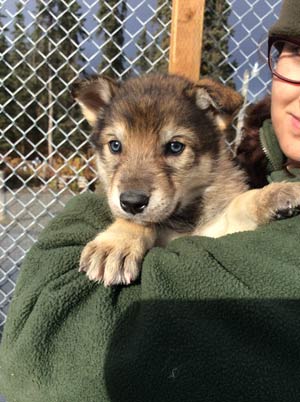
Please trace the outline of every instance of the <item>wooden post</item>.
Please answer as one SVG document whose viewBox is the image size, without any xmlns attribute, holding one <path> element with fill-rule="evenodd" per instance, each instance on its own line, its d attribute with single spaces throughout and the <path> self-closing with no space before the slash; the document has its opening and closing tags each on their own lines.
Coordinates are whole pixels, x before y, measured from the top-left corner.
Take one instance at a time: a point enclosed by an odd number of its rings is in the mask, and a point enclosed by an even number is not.
<svg viewBox="0 0 300 402">
<path fill-rule="evenodd" d="M 199 79 L 200 73 L 202 42 L 203 23 L 205 6 L 205 0 L 173 0 L 171 35 L 170 54 L 169 73 L 178 74 L 195 81 Z"/>
</svg>

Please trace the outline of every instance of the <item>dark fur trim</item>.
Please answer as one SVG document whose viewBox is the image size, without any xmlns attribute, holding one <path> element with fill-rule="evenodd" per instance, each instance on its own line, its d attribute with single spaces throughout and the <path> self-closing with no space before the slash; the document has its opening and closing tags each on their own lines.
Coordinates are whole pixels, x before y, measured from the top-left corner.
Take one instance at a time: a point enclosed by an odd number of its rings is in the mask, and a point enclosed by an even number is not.
<svg viewBox="0 0 300 402">
<path fill-rule="evenodd" d="M 267 159 L 261 147 L 259 139 L 259 130 L 266 119 L 270 118 L 270 111 L 271 101 L 269 96 L 259 102 L 251 105 L 247 108 L 244 123 L 244 133 L 242 141 L 237 150 L 237 156 L 236 158 L 239 165 L 246 171 L 248 178 L 248 182 L 251 188 L 260 188 L 267 184 L 266 174 L 267 176 Z"/>
</svg>

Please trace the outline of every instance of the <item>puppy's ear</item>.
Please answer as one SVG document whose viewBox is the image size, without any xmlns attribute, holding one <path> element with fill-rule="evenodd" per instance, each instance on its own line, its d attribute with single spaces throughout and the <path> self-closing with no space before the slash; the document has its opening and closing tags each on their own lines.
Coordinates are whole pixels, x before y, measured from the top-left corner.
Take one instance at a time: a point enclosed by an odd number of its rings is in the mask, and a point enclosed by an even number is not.
<svg viewBox="0 0 300 402">
<path fill-rule="evenodd" d="M 205 78 L 200 80 L 195 84 L 194 88 L 196 96 L 196 102 L 198 107 L 205 110 L 210 108 L 214 109 L 218 112 L 227 114 L 231 115 L 236 113 L 243 104 L 243 97 L 237 92 L 231 88 L 213 80 L 209 78 Z"/>
<path fill-rule="evenodd" d="M 92 76 L 91 78 L 85 79 L 80 80 L 74 83 L 71 90 L 74 98 L 80 106 L 83 114 L 91 126 L 94 127 L 96 123 L 97 119 L 104 107 L 110 103 L 118 88 L 118 84 L 114 81 L 108 77 L 102 76 Z"/>
<path fill-rule="evenodd" d="M 211 112 L 218 126 L 222 131 L 226 131 L 232 123 L 243 103 L 243 97 L 233 89 L 215 81 L 209 78 L 204 78 L 195 83 L 192 90 L 197 106 L 202 110 L 206 110 Z"/>
</svg>

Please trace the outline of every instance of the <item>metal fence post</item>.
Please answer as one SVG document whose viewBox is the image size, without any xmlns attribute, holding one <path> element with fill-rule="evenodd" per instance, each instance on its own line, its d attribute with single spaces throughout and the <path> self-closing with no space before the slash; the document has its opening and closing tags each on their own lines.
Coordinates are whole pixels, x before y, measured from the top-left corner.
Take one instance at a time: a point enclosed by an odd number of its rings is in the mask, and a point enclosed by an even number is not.
<svg viewBox="0 0 300 402">
<path fill-rule="evenodd" d="M 5 184 L 5 180 L 4 171 L 0 170 L 0 223 L 5 223 L 7 219 L 6 212 L 6 201 Z"/>
</svg>

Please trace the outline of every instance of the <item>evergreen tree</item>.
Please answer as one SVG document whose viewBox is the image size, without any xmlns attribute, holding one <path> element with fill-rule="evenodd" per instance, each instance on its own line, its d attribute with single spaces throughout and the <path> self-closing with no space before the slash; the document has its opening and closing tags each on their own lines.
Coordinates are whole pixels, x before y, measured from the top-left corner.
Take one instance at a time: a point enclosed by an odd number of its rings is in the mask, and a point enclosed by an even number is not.
<svg viewBox="0 0 300 402">
<path fill-rule="evenodd" d="M 11 112 L 10 113 L 14 119 L 14 123 L 10 131 L 10 136 L 13 137 L 15 144 L 15 148 L 23 155 L 30 157 L 30 154 L 33 150 L 30 140 L 34 140 L 34 133 L 30 131 L 34 124 L 34 120 L 31 118 L 32 114 L 33 102 L 29 87 L 30 83 L 30 78 L 33 74 L 29 64 L 29 45 L 26 39 L 26 30 L 23 12 L 23 6 L 21 2 L 17 2 L 16 7 L 17 11 L 15 17 L 12 34 L 14 44 L 10 53 L 10 64 L 13 68 L 10 80 L 10 87 L 13 93 L 13 101 L 9 108 Z"/>
<path fill-rule="evenodd" d="M 171 6 L 171 0 L 157 0 L 155 16 L 152 19 L 150 31 L 153 38 L 151 46 L 147 42 L 147 36 L 146 29 L 143 30 L 139 38 L 137 43 L 139 47 L 137 54 L 138 60 L 136 64 L 142 74 L 150 71 L 151 67 L 156 71 L 167 73 L 168 69 L 168 63 L 167 56 L 170 40 L 170 36 Z"/>
<path fill-rule="evenodd" d="M 122 0 L 121 4 L 116 0 L 100 1 L 100 8 L 97 16 L 102 21 L 97 31 L 97 35 L 103 35 L 104 40 L 104 44 L 102 48 L 102 59 L 99 70 L 110 76 L 115 77 L 122 74 L 126 67 L 122 47 L 124 43 L 124 23 L 127 13 L 127 0 Z"/>
<path fill-rule="evenodd" d="M 145 73 L 149 71 L 151 68 L 151 54 L 149 48 L 147 48 L 148 43 L 147 38 L 147 30 L 148 29 L 144 28 L 137 42 L 138 48 L 139 48 L 138 57 L 139 55 L 136 65 L 141 73 Z"/>
<path fill-rule="evenodd" d="M 0 13 L 0 57 L 1 55 L 0 63 L 1 61 L 0 66 L 1 78 L 6 76 L 10 70 L 7 66 L 8 50 L 8 45 L 7 41 L 6 36 L 8 29 L 4 27 L 2 20 L 3 20 L 4 16 L 4 15 Z"/>
<path fill-rule="evenodd" d="M 9 101 L 12 98 L 10 93 L 11 89 L 9 86 L 9 76 L 11 71 L 9 65 L 9 60 L 8 45 L 6 37 L 7 31 L 6 27 L 5 29 L 2 21 L 4 17 L 1 13 L 0 16 L 0 78 L 1 76 L 0 104 L 3 109 L 0 114 L 0 127 L 2 128 L 0 131 L 0 152 L 3 156 L 11 147 L 10 143 L 3 137 L 8 135 L 9 125 L 11 121 L 7 115 L 10 112 Z"/>
<path fill-rule="evenodd" d="M 155 64 L 154 69 L 162 72 L 167 73 L 168 69 L 168 51 L 170 43 L 170 33 L 171 25 L 170 23 L 172 15 L 171 6 L 171 0 L 157 0 L 157 9 L 154 21 L 153 21 L 155 29 L 154 34 L 155 38 L 155 42 L 150 52 L 152 61 Z"/>
<path fill-rule="evenodd" d="M 71 96 L 69 87 L 77 76 L 82 59 L 80 55 L 82 51 L 79 46 L 85 35 L 82 25 L 83 21 L 78 3 L 71 0 L 53 0 L 46 5 L 41 2 L 37 2 L 36 9 L 36 23 L 32 38 L 36 45 L 36 49 L 34 53 L 32 63 L 36 73 L 36 77 L 32 86 L 36 95 L 35 111 L 39 134 L 39 152 L 50 154 L 59 148 L 59 152 L 67 154 L 75 151 L 71 144 L 65 142 L 66 136 L 74 127 L 74 121 L 79 120 L 79 109 L 74 107 L 74 102 Z M 75 145 L 79 145 L 85 138 L 78 132 L 71 136 Z"/>
<path fill-rule="evenodd" d="M 228 54 L 228 34 L 226 28 L 228 25 L 228 20 L 230 9 L 228 2 L 223 0 L 206 0 L 204 20 L 202 53 L 201 68 L 201 75 L 209 75 L 217 79 L 220 77 L 224 80 L 228 80 L 234 71 L 232 67 L 235 63 L 228 64 L 227 60 L 224 58 L 224 54 Z M 147 51 L 147 56 L 154 64 L 155 71 L 167 72 L 168 68 L 168 62 L 164 54 L 168 49 L 170 40 L 169 31 L 170 25 L 167 24 L 171 19 L 171 0 L 157 0 L 157 11 L 153 23 L 153 27 L 155 40 L 152 46 Z M 146 72 L 144 61 L 138 64 L 141 72 Z M 139 40 L 144 45 L 143 32 Z M 141 58 L 143 53 L 139 51 Z"/>
<path fill-rule="evenodd" d="M 225 27 L 228 26 L 228 19 L 230 12 L 230 6 L 226 0 L 206 0 L 206 4 L 204 18 L 203 43 L 202 52 L 201 75 L 208 75 L 217 79 L 220 77 L 225 81 L 233 85 L 233 81 L 230 78 L 234 71 L 233 66 L 236 66 L 234 61 L 229 64 L 227 58 L 224 58 L 224 53 L 226 56 L 229 52 L 228 43 L 228 33 Z"/>
</svg>

